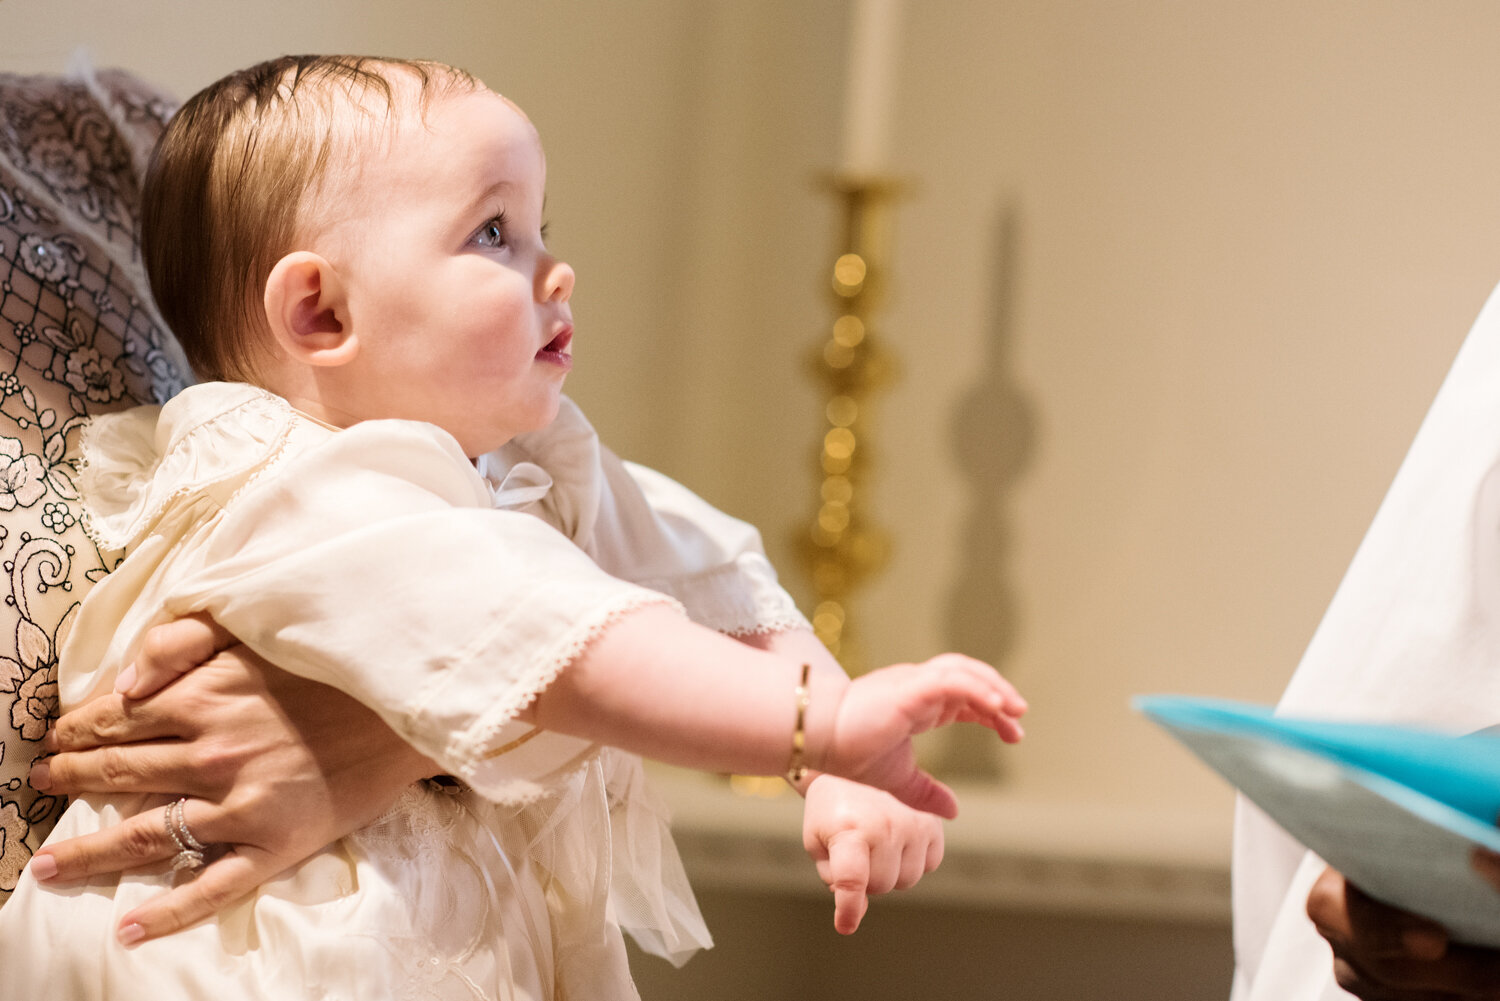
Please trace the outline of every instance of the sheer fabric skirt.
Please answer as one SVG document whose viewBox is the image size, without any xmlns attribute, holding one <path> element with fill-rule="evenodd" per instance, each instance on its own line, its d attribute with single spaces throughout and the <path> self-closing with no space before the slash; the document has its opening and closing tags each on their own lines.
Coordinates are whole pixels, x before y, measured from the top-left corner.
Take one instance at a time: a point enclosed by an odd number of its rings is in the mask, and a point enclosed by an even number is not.
<svg viewBox="0 0 1500 1001">
<path fill-rule="evenodd" d="M 526 805 L 496 805 L 462 788 L 428 781 L 412 786 L 382 818 L 291 870 L 211 920 L 164 939 L 126 950 L 113 939 L 119 918 L 172 883 L 170 874 L 139 875 L 56 890 L 27 879 L 0 914 L 0 965 L 17 996 L 156 1001 L 173 998 L 441 999 L 445 1001 L 524 1001 L 635 998 L 620 927 L 625 922 L 646 948 L 679 962 L 709 941 L 669 838 L 660 806 L 644 787 L 639 760 L 618 752 L 602 750 Z M 67 837 L 108 826 L 141 801 L 90 804 L 81 801 L 69 809 L 53 838 Z"/>
</svg>

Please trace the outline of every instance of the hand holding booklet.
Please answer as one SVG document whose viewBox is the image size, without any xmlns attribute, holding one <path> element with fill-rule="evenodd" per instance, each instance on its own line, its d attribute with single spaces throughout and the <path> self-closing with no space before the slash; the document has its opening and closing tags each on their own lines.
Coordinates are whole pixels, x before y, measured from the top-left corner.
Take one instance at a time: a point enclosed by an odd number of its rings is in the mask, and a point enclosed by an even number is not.
<svg viewBox="0 0 1500 1001">
<path fill-rule="evenodd" d="M 1500 947 L 1500 893 L 1474 871 L 1469 860 L 1476 846 L 1500 852 L 1500 737 L 1487 732 L 1462 736 L 1401 725 L 1322 721 L 1275 716 L 1270 708 L 1221 700 L 1151 695 L 1134 701 L 1137 708 L 1173 735 L 1283 827 L 1291 835 L 1374 898 L 1440 922 L 1458 942 Z"/>
</svg>

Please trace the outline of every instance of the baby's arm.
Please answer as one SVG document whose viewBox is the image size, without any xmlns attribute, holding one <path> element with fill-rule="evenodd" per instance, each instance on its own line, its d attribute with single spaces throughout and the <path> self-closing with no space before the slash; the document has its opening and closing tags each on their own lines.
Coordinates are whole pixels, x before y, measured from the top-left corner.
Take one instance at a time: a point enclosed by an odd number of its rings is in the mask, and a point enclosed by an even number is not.
<svg viewBox="0 0 1500 1001">
<path fill-rule="evenodd" d="M 735 635 L 741 642 L 811 665 L 837 679 L 844 673 L 777 583 L 754 528 L 715 509 L 681 485 L 643 466 L 619 463 L 606 449 L 602 457 L 606 488 L 596 535 L 599 559 L 608 570 L 635 578 L 678 597 L 695 620 Z M 867 895 L 912 886 L 942 861 L 943 827 L 938 818 L 903 805 L 888 794 L 846 780 L 813 772 L 795 785 L 805 797 L 803 843 L 835 897 L 835 928 L 844 933 L 855 931 L 867 906 Z"/>
<path fill-rule="evenodd" d="M 576 659 L 520 715 L 541 728 L 608 744 L 661 761 L 710 770 L 773 775 L 786 769 L 790 758 L 792 697 L 803 667 L 795 661 L 737 643 L 662 608 L 644 608 L 616 622 Z M 1006 741 L 1018 741 L 1024 703 L 1014 689 L 989 666 L 949 653 L 919 665 L 895 665 L 851 681 L 823 671 L 811 677 L 805 723 L 807 767 L 883 789 L 913 808 L 954 817 L 957 803 L 951 791 L 916 766 L 911 737 L 952 722 L 977 722 L 994 730 Z"/>
<path fill-rule="evenodd" d="M 943 822 L 935 815 L 911 809 L 885 792 L 830 775 L 811 773 L 796 786 L 805 799 L 802 841 L 821 878 L 835 896 L 834 926 L 842 934 L 853 934 L 868 908 L 868 896 L 911 887 L 940 864 L 944 850 Z M 742 641 L 789 657 L 814 663 L 814 669 L 843 675 L 843 670 L 809 628 L 741 637 Z"/>
<path fill-rule="evenodd" d="M 283 674 L 263 663 L 253 675 L 232 663 L 223 677 L 233 685 L 267 676 L 282 690 L 302 685 L 291 703 L 279 698 L 282 713 L 298 713 L 308 701 L 323 707 L 312 722 L 330 722 L 350 736 L 338 741 L 323 740 L 309 767 L 285 755 L 305 750 L 294 741 L 274 740 L 270 753 L 257 753 L 234 767 L 234 774 L 252 773 L 260 778 L 225 786 L 221 769 L 196 768 L 178 773 L 169 789 L 104 783 L 93 774 L 103 766 L 103 751 L 84 751 L 57 759 L 60 791 L 177 791 L 221 804 L 232 793 L 236 800 L 253 799 L 261 783 L 278 788 L 282 802 L 298 800 L 284 785 L 313 782 L 317 802 L 329 801 L 340 814 L 324 816 L 311 809 L 315 823 L 236 830 L 233 839 L 256 883 L 300 857 L 303 843 L 314 849 L 344 833 L 348 818 L 383 809 L 405 783 L 418 776 L 400 769 L 341 768 L 340 762 L 367 760 L 372 752 L 404 755 L 423 776 L 438 770 L 374 720 L 352 727 L 344 715 L 368 712 L 339 692 Z M 867 896 L 911 887 L 941 862 L 944 830 L 937 816 L 908 808 L 886 793 L 843 779 L 810 771 L 796 786 L 805 797 L 803 843 L 835 897 L 835 927 L 845 935 L 856 930 L 868 905 Z M 108 734 L 129 725 L 152 725 L 157 700 L 137 701 L 233 644 L 235 640 L 205 616 L 166 623 L 153 631 L 155 656 L 141 655 L 139 678 L 121 679 L 121 688 L 133 699 L 96 706 L 64 718 L 54 738 L 66 752 L 91 747 L 97 728 Z M 130 867 L 144 860 L 130 856 L 159 833 L 154 814 L 127 820 L 128 832 L 112 829 L 46 851 L 63 865 L 59 877 L 68 879 Z M 844 671 L 809 630 L 797 629 L 737 637 L 751 646 L 812 664 L 815 671 L 840 679 Z M 221 690 L 205 679 L 195 697 L 226 707 L 196 719 L 200 725 L 224 728 L 226 711 L 246 718 L 238 730 L 267 729 L 267 722 L 256 717 L 261 701 L 234 697 L 239 688 Z M 244 878 L 218 870 L 212 876 L 233 896 Z M 220 817 L 199 812 L 206 832 L 216 841 Z M 133 758 L 116 756 L 115 774 L 128 778 Z M 180 911 L 184 925 L 204 915 L 195 909 Z M 154 907 L 143 916 L 148 925 L 157 924 L 152 915 L 165 909 Z M 161 735 L 192 740 L 195 730 Z M 157 850 L 170 856 L 174 846 L 164 840 Z M 248 731 L 235 747 L 255 744 Z M 203 884 L 203 900 L 209 899 L 214 883 Z M 253 657 L 245 648 L 236 648 L 238 658 Z"/>
<path fill-rule="evenodd" d="M 372 748 L 390 766 L 340 772 L 338 764 L 349 740 L 328 735 L 327 726 L 346 727 L 365 710 L 338 692 L 277 671 L 240 647 L 221 672 L 229 687 L 221 686 L 211 665 L 142 702 L 112 696 L 63 718 L 56 737 L 62 753 L 55 775 L 64 791 L 168 791 L 156 783 L 150 742 L 140 745 L 146 758 L 139 781 L 121 782 L 100 772 L 99 757 L 107 751 L 132 751 L 130 747 L 83 750 L 132 727 L 157 727 L 159 738 L 193 738 L 197 731 L 160 729 L 180 725 L 184 709 L 210 731 L 225 736 L 214 704 L 237 710 L 255 733 L 236 734 L 234 745 L 213 752 L 227 766 L 242 745 L 255 743 L 264 732 L 283 753 L 268 763 L 252 752 L 247 763 L 259 780 L 237 771 L 225 794 L 188 752 L 184 770 L 167 770 L 168 789 L 200 797 L 190 802 L 192 827 L 208 842 L 232 843 L 234 850 L 192 880 L 124 915 L 120 925 L 150 939 L 170 933 L 207 916 L 380 809 L 403 783 L 436 767 L 408 751 L 372 718 L 355 726 L 369 737 L 360 753 L 368 766 Z M 125 821 L 118 829 L 47 847 L 39 856 L 58 863 L 57 879 L 68 880 L 155 863 L 174 854 L 158 808 Z M 139 694 L 233 640 L 207 620 L 189 619 L 159 627 L 151 649 L 162 653 L 162 664 L 143 654 Z M 621 622 L 586 655 L 605 676 L 614 672 L 597 662 L 619 644 L 626 648 L 659 640 L 684 627 L 698 640 L 707 640 L 706 656 L 741 646 L 659 610 L 645 610 Z M 812 796 L 836 783 L 874 806 L 869 815 L 919 816 L 889 797 L 860 785 L 824 776 L 813 782 Z M 788 690 L 777 685 L 781 726 L 772 726 L 772 761 L 787 753 L 793 711 Z M 234 695 L 245 680 L 256 682 L 263 676 L 278 712 L 256 714 L 264 700 Z M 750 671 L 785 673 L 789 662 L 764 654 Z M 274 812 L 255 799 L 262 785 L 270 789 Z M 127 753 L 105 770 L 116 776 L 131 758 Z M 813 724 L 808 751 L 815 757 L 821 741 Z M 191 685 L 185 706 L 173 694 L 183 683 Z M 836 669 L 826 670 L 837 689 L 847 686 Z M 288 816 L 306 817 L 306 823 L 284 824 Z M 285 731 L 285 719 L 296 721 L 293 731 Z M 818 685 L 813 698 L 828 694 Z M 878 866 L 870 881 L 878 886 Z"/>
</svg>

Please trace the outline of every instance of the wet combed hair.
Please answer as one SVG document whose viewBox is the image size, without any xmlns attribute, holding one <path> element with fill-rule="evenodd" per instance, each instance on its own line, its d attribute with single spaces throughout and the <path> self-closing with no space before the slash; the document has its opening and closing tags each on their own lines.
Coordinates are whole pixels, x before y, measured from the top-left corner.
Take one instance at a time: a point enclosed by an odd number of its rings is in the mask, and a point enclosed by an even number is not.
<svg viewBox="0 0 1500 1001">
<path fill-rule="evenodd" d="M 231 74 L 192 96 L 171 120 L 156 147 L 144 182 L 140 243 L 155 302 L 200 379 L 253 381 L 260 334 L 264 331 L 263 295 L 266 281 L 277 260 L 294 249 L 309 198 L 329 189 L 330 164 L 355 165 L 362 142 L 390 121 L 396 103 L 407 95 L 393 83 L 398 72 L 417 85 L 418 103 L 424 110 L 434 95 L 481 86 L 471 75 L 440 63 L 372 57 L 332 56 L 286 56 Z M 339 114 L 353 107 L 363 114 Z"/>
</svg>

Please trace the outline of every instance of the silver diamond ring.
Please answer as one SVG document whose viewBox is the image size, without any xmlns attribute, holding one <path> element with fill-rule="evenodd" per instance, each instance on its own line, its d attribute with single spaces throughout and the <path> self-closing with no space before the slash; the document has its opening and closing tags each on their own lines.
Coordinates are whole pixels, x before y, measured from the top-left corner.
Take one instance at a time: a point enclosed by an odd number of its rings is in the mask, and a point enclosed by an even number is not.
<svg viewBox="0 0 1500 1001">
<path fill-rule="evenodd" d="M 182 797 L 167 806 L 164 821 L 167 832 L 179 850 L 172 863 L 173 871 L 185 869 L 195 870 L 204 866 L 205 862 L 204 853 L 206 846 L 193 836 L 185 821 L 183 808 L 187 797 Z"/>
</svg>

